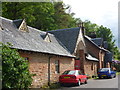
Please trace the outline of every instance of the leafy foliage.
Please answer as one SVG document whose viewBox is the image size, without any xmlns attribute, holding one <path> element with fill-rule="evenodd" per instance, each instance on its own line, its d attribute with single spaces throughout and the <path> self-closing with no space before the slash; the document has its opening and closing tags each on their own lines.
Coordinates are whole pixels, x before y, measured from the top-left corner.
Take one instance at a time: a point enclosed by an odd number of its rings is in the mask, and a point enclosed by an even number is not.
<svg viewBox="0 0 120 90">
<path fill-rule="evenodd" d="M 110 29 L 102 26 L 100 26 L 97 31 L 97 37 L 102 37 L 104 41 L 107 41 L 108 43 L 108 49 L 112 52 L 114 52 L 113 48 L 115 44 L 115 41 L 112 41 L 113 37 L 113 35 Z"/>
<path fill-rule="evenodd" d="M 87 20 L 86 19 L 84 23 L 85 25 L 86 35 L 90 36 L 89 35 L 93 32 L 96 32 L 98 28 L 98 25 L 96 24 L 94 24 Z"/>
<path fill-rule="evenodd" d="M 70 14 L 66 12 L 66 10 L 70 10 L 70 7 L 66 5 L 63 4 L 63 2 L 53 2 L 55 3 L 49 2 L 28 2 L 30 3 L 26 2 L 4 2 L 2 3 L 3 7 L 2 12 L 2 16 L 7 18 L 10 19 L 14 20 L 17 19 L 24 19 L 22 18 L 26 19 L 27 24 L 40 30 L 45 30 L 43 31 L 58 29 L 58 28 L 60 29 L 67 28 L 76 27 L 76 19 L 74 18 L 73 17 L 74 14 L 72 13 Z"/>
<path fill-rule="evenodd" d="M 107 41 L 108 45 L 108 50 L 112 52 L 114 56 L 115 59 L 120 60 L 120 51 L 119 51 L 117 46 L 115 44 L 115 40 L 113 40 L 113 36 L 114 37 L 110 29 L 106 27 L 102 26 L 104 25 L 99 26 L 96 24 L 89 22 L 91 21 L 86 20 L 85 23 L 86 34 L 89 36 L 92 32 L 95 32 L 97 38 L 103 38 L 104 41 Z"/>
<path fill-rule="evenodd" d="M 11 49 L 9 46 L 11 45 L 7 45 L 1 44 L 2 51 L 1 55 L 2 53 L 2 72 L 3 88 L 14 88 L 18 89 L 17 88 L 21 89 L 23 88 L 27 88 L 31 85 L 32 81 L 32 76 L 29 72 L 28 65 L 28 61 L 21 57 L 20 56 L 16 49 Z"/>
<path fill-rule="evenodd" d="M 77 26 L 76 21 L 78 20 L 73 17 L 74 15 L 74 13 L 70 13 L 70 6 L 68 5 L 66 5 L 62 2 L 57 2 L 59 3 L 54 3 L 54 9 L 55 11 L 54 18 L 57 28 L 56 29 L 60 28 L 58 29 L 69 28 L 76 27 Z M 67 9 L 69 12 L 68 14 L 66 11 Z"/>
</svg>

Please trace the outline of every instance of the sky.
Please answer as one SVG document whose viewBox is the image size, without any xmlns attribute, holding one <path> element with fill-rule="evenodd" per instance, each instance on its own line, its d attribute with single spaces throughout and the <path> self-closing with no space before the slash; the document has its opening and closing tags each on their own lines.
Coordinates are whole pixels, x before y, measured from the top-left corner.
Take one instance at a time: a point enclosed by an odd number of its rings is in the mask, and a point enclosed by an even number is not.
<svg viewBox="0 0 120 90">
<path fill-rule="evenodd" d="M 67 4 L 71 6 L 71 12 L 74 12 L 75 14 L 75 16 L 73 17 L 80 18 L 82 21 L 89 20 L 93 23 L 95 23 L 99 25 L 99 26 L 102 25 L 105 27 L 110 28 L 112 32 L 115 37 L 113 38 L 116 40 L 116 44 L 118 47 L 118 3 L 120 0 L 63 0 L 63 1 L 67 6 Z"/>
</svg>

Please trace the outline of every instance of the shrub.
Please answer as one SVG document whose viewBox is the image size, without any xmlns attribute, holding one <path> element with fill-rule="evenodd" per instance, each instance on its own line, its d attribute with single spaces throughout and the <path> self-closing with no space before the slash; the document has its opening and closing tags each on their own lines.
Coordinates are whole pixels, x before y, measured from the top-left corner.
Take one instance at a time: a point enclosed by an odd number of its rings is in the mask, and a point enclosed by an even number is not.
<svg viewBox="0 0 120 90">
<path fill-rule="evenodd" d="M 21 57 L 20 56 L 16 49 L 11 49 L 10 47 L 12 46 L 9 44 L 5 45 L 0 43 L 0 47 L 2 51 L 1 56 L 2 54 L 2 83 L 3 81 L 2 86 L 4 88 L 17 88 L 15 89 L 19 88 L 20 89 L 27 88 L 31 85 L 32 81 L 32 74 L 29 73 L 28 65 L 28 61 Z"/>
</svg>

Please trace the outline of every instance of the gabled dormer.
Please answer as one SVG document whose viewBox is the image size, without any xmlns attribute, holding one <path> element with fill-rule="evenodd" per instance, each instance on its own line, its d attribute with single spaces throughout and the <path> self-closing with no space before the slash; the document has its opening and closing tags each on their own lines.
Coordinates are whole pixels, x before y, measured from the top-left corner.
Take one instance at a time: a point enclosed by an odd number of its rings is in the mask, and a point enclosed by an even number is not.
<svg viewBox="0 0 120 90">
<path fill-rule="evenodd" d="M 13 20 L 13 22 L 17 28 L 21 31 L 25 32 L 29 32 L 25 19 L 23 20 L 24 19 L 19 19 L 17 20 Z"/>
<path fill-rule="evenodd" d="M 49 42 L 51 42 L 50 36 L 47 32 L 46 35 L 44 39 L 44 41 Z"/>
</svg>

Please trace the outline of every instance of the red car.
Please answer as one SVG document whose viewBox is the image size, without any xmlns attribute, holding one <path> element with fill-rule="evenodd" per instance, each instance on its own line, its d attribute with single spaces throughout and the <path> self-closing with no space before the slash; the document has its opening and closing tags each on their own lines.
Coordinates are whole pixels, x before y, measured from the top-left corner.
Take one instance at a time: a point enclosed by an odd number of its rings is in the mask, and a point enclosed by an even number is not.
<svg viewBox="0 0 120 90">
<path fill-rule="evenodd" d="M 80 70 L 69 70 L 65 71 L 61 76 L 60 74 L 59 81 L 61 85 L 64 84 L 68 84 L 66 83 L 73 84 L 73 83 L 79 86 L 80 86 L 82 82 L 83 83 L 87 84 L 87 76 L 82 74 Z"/>
</svg>

